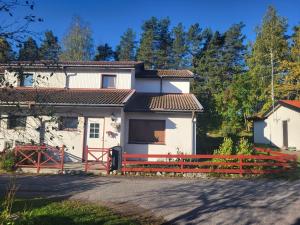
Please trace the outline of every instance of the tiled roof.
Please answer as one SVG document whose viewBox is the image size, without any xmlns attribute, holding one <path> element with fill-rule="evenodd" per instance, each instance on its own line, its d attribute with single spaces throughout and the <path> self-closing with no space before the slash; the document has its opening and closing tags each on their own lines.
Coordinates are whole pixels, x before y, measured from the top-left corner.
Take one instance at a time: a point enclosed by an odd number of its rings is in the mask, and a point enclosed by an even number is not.
<svg viewBox="0 0 300 225">
<path fill-rule="evenodd" d="M 127 103 L 125 107 L 125 111 L 132 112 L 136 112 L 157 111 L 203 111 L 203 108 L 193 94 L 172 94 L 166 93 L 162 94 L 158 93 L 135 93 Z"/>
<path fill-rule="evenodd" d="M 193 78 L 194 76 L 194 75 L 191 71 L 187 70 L 162 70 L 158 69 L 160 70 L 144 70 L 137 72 L 136 77 L 137 78 L 175 78 Z"/>
<path fill-rule="evenodd" d="M 66 66 L 75 67 L 89 67 L 93 66 L 102 67 L 125 68 L 133 68 L 137 65 L 141 65 L 144 63 L 137 61 L 57 61 L 59 62 L 43 60 L 41 61 L 13 61 L 8 63 L 4 63 L 0 64 L 0 68 L 6 68 L 13 67 L 11 68 L 17 67 L 24 66 L 22 67 L 37 68 L 58 67 Z"/>
<path fill-rule="evenodd" d="M 300 109 L 300 100 L 280 100 L 280 102 L 288 105 L 293 106 Z"/>
<path fill-rule="evenodd" d="M 110 106 L 119 105 L 123 105 L 131 94 L 135 91 L 134 90 L 116 89 L 72 89 L 50 88 L 13 88 L 15 89 L 7 88 L 0 88 L 0 104 L 15 103 L 31 103 L 55 105 L 94 105 L 101 106 L 112 105 Z"/>
</svg>

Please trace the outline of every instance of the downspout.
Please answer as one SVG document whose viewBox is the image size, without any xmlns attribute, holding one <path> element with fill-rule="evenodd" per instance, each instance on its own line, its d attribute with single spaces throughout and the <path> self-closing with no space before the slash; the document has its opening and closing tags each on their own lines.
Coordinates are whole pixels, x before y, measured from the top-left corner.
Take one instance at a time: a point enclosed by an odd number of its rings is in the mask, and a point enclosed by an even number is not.
<svg viewBox="0 0 300 225">
<path fill-rule="evenodd" d="M 162 81 L 162 77 L 160 77 L 160 93 L 164 92 L 163 91 L 163 86 L 162 88 L 163 82 Z"/>
<path fill-rule="evenodd" d="M 63 88 L 68 89 L 69 87 L 69 78 L 72 76 L 76 76 L 77 74 L 78 73 L 71 74 L 67 74 L 66 68 L 68 67 L 63 67 L 63 69 L 65 76 L 66 80 L 65 83 L 65 87 Z"/>
<path fill-rule="evenodd" d="M 197 151 L 196 153 L 196 141 L 197 137 L 196 130 L 196 115 L 195 111 L 192 111 L 192 149 L 193 147 L 192 152 L 192 154 L 196 155 Z"/>
</svg>

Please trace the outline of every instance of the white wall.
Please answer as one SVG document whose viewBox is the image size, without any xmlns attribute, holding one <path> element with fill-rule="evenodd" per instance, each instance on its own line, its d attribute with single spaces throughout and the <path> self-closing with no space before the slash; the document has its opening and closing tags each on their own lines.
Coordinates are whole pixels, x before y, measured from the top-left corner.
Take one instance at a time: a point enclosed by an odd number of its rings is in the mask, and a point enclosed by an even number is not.
<svg viewBox="0 0 300 225">
<path fill-rule="evenodd" d="M 127 153 L 152 154 L 167 154 L 169 153 L 176 154 L 178 150 L 181 152 L 188 154 L 193 154 L 193 143 L 192 128 L 193 130 L 192 121 L 192 114 L 175 114 L 153 113 L 126 113 L 126 126 L 125 128 L 126 132 L 125 137 L 125 148 L 124 148 Z M 129 126 L 129 119 L 145 119 L 166 120 L 165 143 L 164 145 L 150 144 L 128 144 Z"/>
<path fill-rule="evenodd" d="M 117 76 L 116 83 L 116 88 L 121 89 L 131 89 L 132 87 L 134 77 L 130 71 L 128 72 L 118 72 L 114 73 L 110 72 L 66 72 L 69 76 L 69 88 L 101 88 L 101 74 L 112 74 Z M 51 75 L 51 72 L 25 72 L 28 73 L 33 73 L 34 87 L 49 87 L 64 88 L 66 85 L 66 77 L 65 73 L 61 72 L 56 72 Z M 12 71 L 11 73 L 5 72 L 5 79 L 15 86 L 18 86 L 17 78 Z"/>
<path fill-rule="evenodd" d="M 51 131 L 50 133 L 46 133 L 44 142 L 52 146 L 59 146 L 66 145 L 66 161 L 81 161 L 83 153 L 84 141 L 84 117 L 100 117 L 104 118 L 104 147 L 106 148 L 115 146 L 120 144 L 120 132 L 116 130 L 112 123 L 111 116 L 112 112 L 120 122 L 121 113 L 120 109 L 114 108 L 95 109 L 81 108 L 75 108 L 67 110 L 57 110 L 59 111 L 55 116 L 78 116 L 78 129 L 75 131 L 68 131 L 52 130 L 51 127 L 58 127 L 57 123 L 47 123 L 46 125 Z M 25 143 L 30 143 L 30 139 L 33 139 L 37 144 L 39 141 L 39 132 L 35 130 L 39 126 L 39 122 L 34 118 L 29 116 L 27 119 L 26 129 L 7 129 L 7 120 L 5 119 L 1 120 L 0 137 L 0 151 L 3 151 L 4 143 L 8 141 L 13 143 L 14 146 L 16 140 Z M 106 131 L 113 131 L 117 136 L 112 137 L 107 134 Z M 51 135 L 54 138 L 51 141 Z M 45 120 L 48 117 L 44 117 Z M 6 116 L 2 114 L 3 117 Z M 102 148 L 102 142 L 101 145 Z"/>
<path fill-rule="evenodd" d="M 190 91 L 190 81 L 188 80 L 171 80 L 163 79 L 161 82 L 161 79 L 155 78 L 150 79 L 146 78 L 137 78 L 135 84 L 135 88 L 137 92 L 158 93 L 162 92 L 163 93 L 189 93 Z"/>
<path fill-rule="evenodd" d="M 283 106 L 280 106 L 276 111 L 263 121 L 258 121 L 254 122 L 254 143 L 272 144 L 278 147 L 283 147 L 283 129 L 282 122 L 287 119 L 288 123 L 288 143 L 290 148 L 294 147 L 298 150 L 300 150 L 300 113 L 296 111 Z"/>
</svg>

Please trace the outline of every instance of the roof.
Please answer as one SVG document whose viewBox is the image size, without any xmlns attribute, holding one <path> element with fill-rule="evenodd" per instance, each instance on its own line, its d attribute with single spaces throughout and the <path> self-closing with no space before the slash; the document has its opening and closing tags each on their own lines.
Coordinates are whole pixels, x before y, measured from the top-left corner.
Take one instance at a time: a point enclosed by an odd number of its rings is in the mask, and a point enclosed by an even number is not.
<svg viewBox="0 0 300 225">
<path fill-rule="evenodd" d="M 125 107 L 125 111 L 130 112 L 136 112 L 159 111 L 164 111 L 183 112 L 196 111 L 198 112 L 203 111 L 203 108 L 196 98 L 193 94 L 178 94 L 162 93 L 164 94 L 158 93 L 135 93 L 132 97 L 127 103 Z"/>
<path fill-rule="evenodd" d="M 103 106 L 121 106 L 125 104 L 127 100 L 134 92 L 134 90 L 116 89 L 73 89 L 51 88 L 0 88 L 0 104 L 10 104 L 23 103 L 27 104 L 34 103 L 32 104 L 63 105 L 80 105 Z"/>
<path fill-rule="evenodd" d="M 138 71 L 136 74 L 136 78 L 193 78 L 194 76 L 194 75 L 191 71 L 187 70 L 163 70 L 159 69 L 157 70 L 146 70 Z"/>
<path fill-rule="evenodd" d="M 280 100 L 279 102 L 283 104 L 289 105 L 300 109 L 300 100 Z"/>
<path fill-rule="evenodd" d="M 43 60 L 41 61 L 13 61 L 6 63 L 1 63 L 0 66 L 0 71 L 5 69 L 6 68 L 14 68 L 22 66 L 22 67 L 29 68 L 51 68 L 72 67 L 102 67 L 123 68 L 134 68 L 139 65 L 139 66 L 143 65 L 143 63 L 139 61 L 55 61 Z"/>
<path fill-rule="evenodd" d="M 276 102 L 275 106 L 275 110 L 279 108 L 280 106 L 284 106 L 286 107 L 300 112 L 300 100 L 280 100 Z M 270 107 L 263 115 L 262 117 L 266 118 L 267 117 L 272 114 L 273 110 L 273 107 Z"/>
</svg>

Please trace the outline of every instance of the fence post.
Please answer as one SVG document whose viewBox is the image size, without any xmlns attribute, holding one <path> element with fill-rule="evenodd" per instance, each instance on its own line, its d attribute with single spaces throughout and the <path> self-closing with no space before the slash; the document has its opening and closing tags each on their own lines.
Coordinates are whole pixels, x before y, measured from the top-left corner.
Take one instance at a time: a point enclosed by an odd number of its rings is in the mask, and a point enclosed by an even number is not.
<svg viewBox="0 0 300 225">
<path fill-rule="evenodd" d="M 240 176 L 243 176 L 243 160 L 242 155 L 238 155 L 239 163 L 239 172 Z"/>
<path fill-rule="evenodd" d="M 37 173 L 41 172 L 40 171 L 40 166 L 41 154 L 41 150 L 39 147 L 38 151 L 38 155 L 37 166 Z"/>
<path fill-rule="evenodd" d="M 106 171 L 108 176 L 110 172 L 111 162 L 111 157 L 110 153 L 111 149 L 107 149 L 107 160 Z"/>
<path fill-rule="evenodd" d="M 86 144 L 85 149 L 85 172 L 89 171 L 88 170 L 88 147 Z"/>
<path fill-rule="evenodd" d="M 180 160 L 180 166 L 181 174 L 183 174 L 183 158 L 181 153 Z"/>
<path fill-rule="evenodd" d="M 125 152 L 123 153 L 122 154 L 122 158 L 121 167 L 122 175 L 126 175 L 126 152 Z"/>
<path fill-rule="evenodd" d="M 63 174 L 64 166 L 64 145 L 62 145 L 61 152 L 61 171 Z"/>
</svg>

